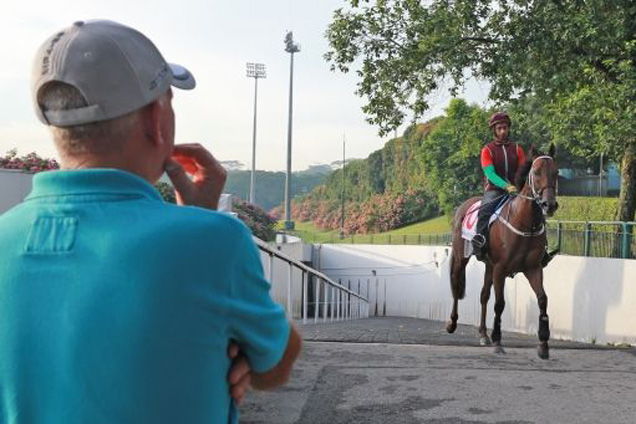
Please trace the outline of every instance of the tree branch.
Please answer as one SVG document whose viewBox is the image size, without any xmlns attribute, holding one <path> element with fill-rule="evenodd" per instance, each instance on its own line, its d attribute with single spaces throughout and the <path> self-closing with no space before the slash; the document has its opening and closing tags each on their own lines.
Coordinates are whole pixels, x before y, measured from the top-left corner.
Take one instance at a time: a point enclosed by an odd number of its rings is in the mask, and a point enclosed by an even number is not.
<svg viewBox="0 0 636 424">
<path fill-rule="evenodd" d="M 467 41 L 475 41 L 480 43 L 489 44 L 496 44 L 500 42 L 499 40 L 494 39 L 490 38 L 478 37 L 463 37 L 459 39 L 460 42 Z"/>
</svg>

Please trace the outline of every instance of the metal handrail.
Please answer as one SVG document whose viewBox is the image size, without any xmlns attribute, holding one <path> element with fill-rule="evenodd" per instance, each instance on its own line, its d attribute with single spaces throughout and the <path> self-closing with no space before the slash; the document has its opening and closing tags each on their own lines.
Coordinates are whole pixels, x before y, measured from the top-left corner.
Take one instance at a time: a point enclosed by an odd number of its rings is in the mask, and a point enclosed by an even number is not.
<svg viewBox="0 0 636 424">
<path fill-rule="evenodd" d="M 324 274 L 281 252 L 272 248 L 266 243 L 254 236 L 254 241 L 260 250 L 269 255 L 268 280 L 273 283 L 274 258 L 287 263 L 289 267 L 288 271 L 286 309 L 288 315 L 292 317 L 292 271 L 294 267 L 302 271 L 302 315 L 303 323 L 307 323 L 308 317 L 308 280 L 307 275 L 316 277 L 314 304 L 314 322 L 318 323 L 322 305 L 322 321 L 362 318 L 369 318 L 369 312 L 368 299 L 360 294 L 353 291 L 334 281 Z M 323 302 L 319 301 L 321 282 L 323 289 Z"/>
</svg>

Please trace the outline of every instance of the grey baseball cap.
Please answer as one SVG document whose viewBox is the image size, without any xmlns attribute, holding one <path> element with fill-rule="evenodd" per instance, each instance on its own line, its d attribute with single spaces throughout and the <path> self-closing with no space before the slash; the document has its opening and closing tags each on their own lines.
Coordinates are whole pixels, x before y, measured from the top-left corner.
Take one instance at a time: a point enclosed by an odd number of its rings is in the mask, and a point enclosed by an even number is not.
<svg viewBox="0 0 636 424">
<path fill-rule="evenodd" d="M 63 127 L 101 121 L 118 117 L 141 108 L 162 96 L 172 86 L 183 89 L 193 89 L 196 83 L 192 74 L 184 67 L 166 62 L 156 46 L 145 36 L 136 30 L 112 21 L 94 20 L 76 22 L 71 26 L 58 32 L 45 41 L 36 54 L 32 70 L 32 94 L 37 116 L 46 125 Z M 64 111 L 43 111 L 38 101 L 41 88 L 51 81 L 66 83 L 78 89 L 87 101 L 88 106 Z"/>
</svg>

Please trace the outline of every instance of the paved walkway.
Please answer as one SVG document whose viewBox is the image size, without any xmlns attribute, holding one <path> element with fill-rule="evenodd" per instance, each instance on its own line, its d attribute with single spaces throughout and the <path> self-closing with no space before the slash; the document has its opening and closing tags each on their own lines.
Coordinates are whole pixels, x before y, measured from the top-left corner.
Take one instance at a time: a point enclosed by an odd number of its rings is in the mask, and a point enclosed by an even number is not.
<svg viewBox="0 0 636 424">
<path fill-rule="evenodd" d="M 251 392 L 241 407 L 241 424 L 288 423 L 308 424 L 391 423 L 450 423 L 465 424 L 488 423 L 510 424 L 517 423 L 636 423 L 636 349 L 613 349 L 585 344 L 555 341 L 551 343 L 551 360 L 541 361 L 536 354 L 537 338 L 507 333 L 502 337 L 507 354 L 494 354 L 491 347 L 479 347 L 475 327 L 460 326 L 454 335 L 446 335 L 441 322 L 403 318 L 375 318 L 364 320 L 301 326 L 306 343 L 289 385 L 272 392 Z"/>
<path fill-rule="evenodd" d="M 333 321 L 317 325 L 313 324 L 299 325 L 305 340 L 310 341 L 364 343 L 417 344 L 444 346 L 479 346 L 479 340 L 476 327 L 468 325 L 458 325 L 457 330 L 452 334 L 448 334 L 443 322 L 420 319 L 408 318 L 387 317 L 345 321 Z M 538 337 L 516 333 L 503 332 L 502 343 L 509 347 L 536 347 L 538 343 Z M 580 349 L 595 349 L 607 347 L 560 340 L 550 340 L 550 346 L 557 348 Z"/>
</svg>

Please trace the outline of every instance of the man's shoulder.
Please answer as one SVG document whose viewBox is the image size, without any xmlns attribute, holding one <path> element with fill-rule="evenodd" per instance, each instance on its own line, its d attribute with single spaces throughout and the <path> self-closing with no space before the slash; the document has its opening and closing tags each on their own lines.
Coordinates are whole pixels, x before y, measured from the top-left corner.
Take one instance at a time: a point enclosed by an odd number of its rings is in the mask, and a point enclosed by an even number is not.
<svg viewBox="0 0 636 424">
<path fill-rule="evenodd" d="M 482 149 L 481 150 L 482 153 L 486 153 L 487 152 L 492 154 L 492 149 L 495 144 L 494 143 L 496 142 L 492 141 L 484 145 Z"/>
<path fill-rule="evenodd" d="M 30 221 L 31 217 L 31 214 L 27 204 L 24 201 L 15 205 L 9 209 L 3 212 L 0 212 L 0 226 L 5 226 L 12 227 L 18 224 L 18 223 Z"/>
</svg>

